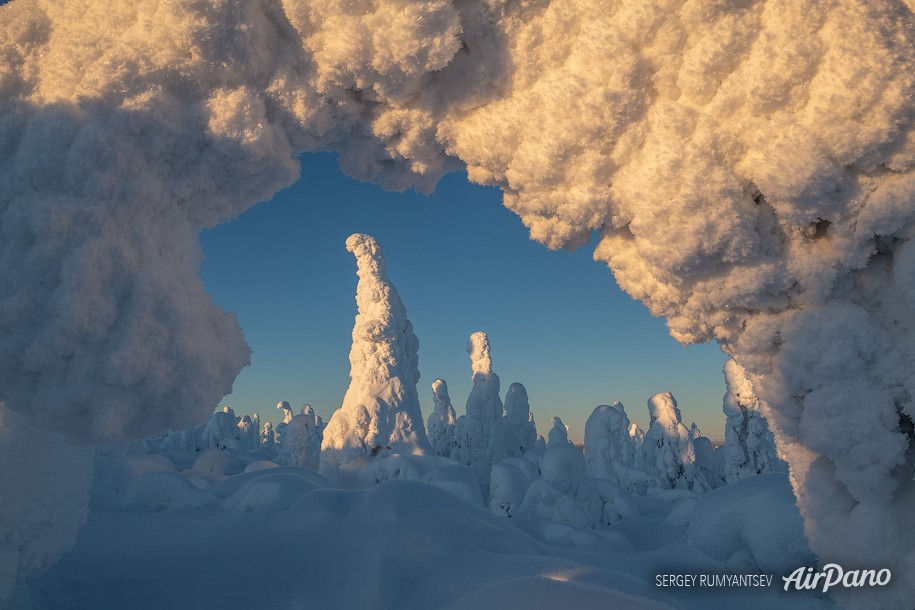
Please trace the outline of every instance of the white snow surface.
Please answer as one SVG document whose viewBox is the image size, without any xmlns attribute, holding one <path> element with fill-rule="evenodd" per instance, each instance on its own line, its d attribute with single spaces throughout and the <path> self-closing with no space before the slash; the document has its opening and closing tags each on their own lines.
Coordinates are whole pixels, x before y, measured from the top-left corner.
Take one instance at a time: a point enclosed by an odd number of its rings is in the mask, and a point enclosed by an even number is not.
<svg viewBox="0 0 915 610">
<path fill-rule="evenodd" d="M 389 280 L 381 246 L 370 235 L 354 234 L 347 239 L 346 247 L 356 258 L 359 279 L 356 296 L 358 310 L 352 334 L 353 339 L 350 355 L 350 382 L 341 407 L 333 414 L 324 431 L 321 455 L 342 464 L 380 452 L 395 451 L 409 453 L 415 451 L 430 451 L 421 414 L 416 386 L 420 376 L 418 365 L 419 342 L 406 315 L 406 310 L 395 287 Z"/>
<path fill-rule="evenodd" d="M 472 469 L 438 456 L 397 454 L 334 466 L 332 479 L 305 468 L 252 460 L 243 472 L 231 461 L 233 450 L 210 449 L 204 455 L 222 455 L 234 473 L 207 477 L 178 466 L 127 474 L 126 491 L 119 502 L 93 508 L 74 548 L 49 570 L 15 585 L 10 610 L 116 608 L 318 607 L 323 608 L 538 608 L 573 607 L 644 608 L 830 608 L 829 603 L 802 592 L 786 596 L 777 589 L 660 590 L 653 582 L 659 569 L 677 572 L 742 573 L 754 561 L 767 566 L 779 548 L 789 549 L 780 566 L 794 558 L 810 559 L 785 475 L 765 475 L 735 484 L 735 492 L 676 498 L 632 497 L 613 483 L 596 481 L 605 510 L 613 510 L 613 524 L 592 529 L 575 524 L 572 513 L 566 524 L 521 512 L 497 517 L 483 506 Z M 561 513 L 580 505 L 569 503 L 585 472 L 583 458 L 570 443 L 550 445 L 545 454 L 543 480 L 531 458 L 508 458 L 494 467 L 493 490 L 502 477 L 494 473 L 511 470 L 553 503 L 538 502 L 534 508 Z M 143 457 L 168 462 L 164 454 L 151 453 Z M 138 443 L 126 452 L 138 459 Z"/>
<path fill-rule="evenodd" d="M 915 583 L 915 529 L 909 524 L 915 462 L 911 452 L 915 351 L 913 336 L 915 193 L 915 53 L 912 0 L 700 2 L 570 0 L 566 2 L 262 0 L 241 3 L 62 0 L 15 0 L 0 7 L 0 277 L 0 388 L 8 409 L 84 445 L 186 428 L 207 416 L 249 358 L 236 318 L 214 305 L 199 279 L 199 230 L 228 220 L 297 179 L 299 152 L 336 149 L 345 172 L 390 188 L 430 190 L 445 171 L 464 168 L 474 182 L 498 186 L 536 240 L 552 248 L 580 246 L 599 230 L 595 258 L 607 263 L 622 288 L 666 320 L 673 336 L 684 343 L 716 339 L 744 370 L 786 460 L 815 552 L 835 560 L 865 556 L 890 564 L 903 582 Z M 908 607 L 914 585 L 885 594 L 884 606 Z"/>
</svg>

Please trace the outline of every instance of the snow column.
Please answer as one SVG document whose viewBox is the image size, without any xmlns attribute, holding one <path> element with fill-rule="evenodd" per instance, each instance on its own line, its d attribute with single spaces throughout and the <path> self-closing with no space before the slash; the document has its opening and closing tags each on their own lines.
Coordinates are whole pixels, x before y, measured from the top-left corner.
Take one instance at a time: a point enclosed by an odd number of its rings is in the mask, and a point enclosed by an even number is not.
<svg viewBox="0 0 915 610">
<path fill-rule="evenodd" d="M 342 465 L 356 459 L 393 451 L 411 453 L 419 450 L 431 450 L 423 426 L 416 385 L 419 379 L 418 358 L 419 342 L 406 315 L 406 310 L 395 287 L 389 280 L 381 247 L 372 236 L 355 233 L 346 240 L 346 249 L 356 257 L 358 280 L 356 296 L 358 310 L 352 335 L 350 383 L 341 406 L 332 416 L 324 432 L 322 455 Z"/>
<path fill-rule="evenodd" d="M 503 417 L 503 405 L 499 395 L 500 389 L 500 379 L 493 371 L 488 338 L 485 332 L 475 332 L 469 338 L 466 348 L 471 361 L 473 387 L 466 402 L 466 415 L 458 420 L 455 431 L 457 445 L 454 457 L 459 461 L 472 467 L 480 479 L 485 492 L 489 482 L 491 468 L 495 463 L 509 455 L 507 434 Z"/>
</svg>

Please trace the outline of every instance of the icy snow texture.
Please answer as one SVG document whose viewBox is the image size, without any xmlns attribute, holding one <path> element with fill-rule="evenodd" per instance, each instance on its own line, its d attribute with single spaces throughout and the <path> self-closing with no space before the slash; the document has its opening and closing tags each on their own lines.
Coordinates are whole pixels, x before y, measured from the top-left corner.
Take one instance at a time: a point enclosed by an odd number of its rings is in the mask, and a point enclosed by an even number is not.
<svg viewBox="0 0 915 610">
<path fill-rule="evenodd" d="M 485 332 L 475 332 L 470 337 L 466 346 L 471 362 L 473 387 L 466 401 L 466 414 L 458 419 L 455 430 L 456 447 L 452 457 L 457 460 L 472 467 L 479 478 L 485 495 L 488 487 L 490 474 L 493 464 L 509 456 L 508 437 L 506 422 L 503 416 L 503 404 L 500 398 L 500 379 L 493 371 L 488 338 Z"/>
<path fill-rule="evenodd" d="M 442 379 L 437 379 L 432 383 L 433 399 L 433 412 L 429 415 L 426 432 L 433 451 L 439 456 L 450 457 L 455 447 L 455 441 L 454 437 L 455 431 L 456 414 L 449 396 L 446 382 Z"/>
<path fill-rule="evenodd" d="M 243 3 L 56 0 L 17 0 L 1 7 L 0 60 L 0 325 L 0 399 L 41 427 L 57 429 L 84 443 L 186 428 L 207 416 L 249 357 L 235 318 L 212 304 L 199 279 L 198 230 L 226 220 L 296 179 L 299 151 L 337 149 L 345 172 L 395 188 L 431 189 L 445 170 L 466 166 L 471 181 L 498 186 L 535 239 L 553 248 L 579 246 L 600 230 L 595 257 L 609 265 L 621 287 L 667 320 L 673 335 L 684 343 L 716 338 L 746 372 L 791 471 L 814 550 L 834 560 L 861 555 L 884 559 L 915 583 L 915 529 L 908 524 L 915 466 L 911 452 L 915 351 L 910 319 L 915 303 L 915 252 L 910 244 L 915 216 L 912 0 L 685 2 L 508 2 L 255 0 Z M 899 604 L 914 591 L 899 586 Z"/>
<path fill-rule="evenodd" d="M 787 465 L 778 458 L 773 437 L 766 420 L 761 411 L 759 399 L 757 398 L 744 370 L 732 359 L 728 359 L 723 367 L 728 392 L 724 396 L 723 409 L 726 416 L 724 455 L 724 478 L 727 483 L 733 483 L 740 479 L 764 472 L 787 472 Z"/>
<path fill-rule="evenodd" d="M 9 411 L 0 401 L 0 512 L 0 607 L 4 604 L 16 582 L 40 573 L 55 562 L 61 554 L 74 544 L 78 531 L 87 518 L 94 450 L 68 446 L 61 434 L 31 427 L 20 414 Z"/>
<path fill-rule="evenodd" d="M 537 437 L 536 425 L 530 409 L 529 401 L 526 389 L 521 383 L 512 383 L 509 387 L 505 397 L 504 406 L 508 450 L 510 455 L 518 457 L 525 454 L 534 447 Z"/>
<path fill-rule="evenodd" d="M 350 383 L 341 406 L 332 416 L 324 432 L 322 451 L 325 457 L 341 464 L 392 450 L 408 454 L 417 450 L 430 450 L 423 425 L 416 385 L 419 379 L 418 358 L 419 342 L 406 315 L 406 310 L 393 284 L 389 281 L 381 246 L 370 235 L 354 234 L 347 239 L 346 247 L 356 258 L 359 279 L 356 294 L 358 310 L 352 334 Z"/>
<path fill-rule="evenodd" d="M 649 469 L 649 473 L 659 478 L 663 487 L 670 489 L 693 490 L 700 493 L 709 489 L 709 484 L 697 466 L 695 451 L 690 431 L 681 422 L 681 416 L 676 400 L 670 392 L 655 394 L 648 402 L 651 422 L 640 449 L 640 457 Z"/>
</svg>

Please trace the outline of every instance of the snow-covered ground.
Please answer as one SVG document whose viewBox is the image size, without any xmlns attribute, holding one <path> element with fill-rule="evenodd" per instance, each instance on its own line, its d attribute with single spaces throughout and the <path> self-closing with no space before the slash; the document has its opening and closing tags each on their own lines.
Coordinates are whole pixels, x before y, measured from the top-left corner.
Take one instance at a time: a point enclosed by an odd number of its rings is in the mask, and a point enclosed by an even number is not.
<svg viewBox="0 0 915 610">
<path fill-rule="evenodd" d="M 663 493 L 635 498 L 639 514 L 605 528 L 589 529 L 536 519 L 501 517 L 454 489 L 474 481 L 470 470 L 437 457 L 397 456 L 377 458 L 347 471 L 348 490 L 309 469 L 252 460 L 241 474 L 223 475 L 208 451 L 197 457 L 179 450 L 148 454 L 137 443 L 129 450 L 108 454 L 108 473 L 121 469 L 121 483 L 110 487 L 122 487 L 121 505 L 99 494 L 73 549 L 45 574 L 18 586 L 11 608 L 203 608 L 734 608 L 824 608 L 832 606 L 812 593 L 782 592 L 780 579 L 768 588 L 660 588 L 655 585 L 656 574 L 745 573 L 780 569 L 812 562 L 787 478 L 782 474 L 762 475 L 703 495 Z M 234 456 L 219 462 L 231 472 L 247 462 Z M 130 465 L 138 476 L 128 475 L 123 466 Z M 381 473 L 391 478 L 371 484 Z"/>
</svg>

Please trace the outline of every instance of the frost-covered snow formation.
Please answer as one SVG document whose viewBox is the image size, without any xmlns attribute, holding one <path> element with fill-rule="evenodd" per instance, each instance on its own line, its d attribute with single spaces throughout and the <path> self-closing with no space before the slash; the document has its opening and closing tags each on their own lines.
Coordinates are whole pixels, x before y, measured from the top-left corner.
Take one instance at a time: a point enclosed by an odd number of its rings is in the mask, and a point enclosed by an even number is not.
<svg viewBox="0 0 915 610">
<path fill-rule="evenodd" d="M 696 455 L 690 430 L 681 421 L 681 416 L 675 397 L 670 392 L 662 392 L 651 397 L 648 402 L 650 417 L 650 425 L 640 449 L 640 458 L 647 466 L 651 475 L 658 477 L 662 486 L 669 489 L 686 489 L 702 493 L 710 489 L 710 485 L 696 463 Z"/>
<path fill-rule="evenodd" d="M 305 404 L 300 414 L 295 416 L 286 424 L 282 442 L 279 448 L 276 459 L 277 463 L 304 467 L 317 470 L 320 462 L 324 425 L 321 417 L 317 416 L 310 404 Z"/>
<path fill-rule="evenodd" d="M 1 7 L 0 60 L 0 278 L 0 399 L 34 423 L 85 443 L 187 428 L 208 416 L 250 355 L 235 318 L 214 305 L 199 279 L 199 230 L 226 221 L 296 179 L 301 151 L 335 149 L 345 172 L 390 188 L 431 190 L 443 172 L 464 167 L 474 182 L 498 186 L 536 240 L 552 248 L 581 246 L 599 230 L 595 258 L 608 263 L 621 287 L 668 321 L 672 335 L 684 343 L 715 339 L 745 369 L 790 470 L 814 551 L 829 560 L 871 555 L 915 583 L 915 530 L 905 520 L 915 490 L 912 433 L 915 348 L 912 325 L 915 134 L 913 123 L 915 60 L 912 0 L 700 2 L 570 0 L 566 2 L 470 2 L 378 0 L 370 4 L 309 0 L 161 3 L 132 0 L 16 0 Z M 915 584 L 874 593 L 903 600 Z"/>
<path fill-rule="evenodd" d="M 433 410 L 427 421 L 427 436 L 434 452 L 438 455 L 445 457 L 450 457 L 455 447 L 455 431 L 456 413 L 451 403 L 446 382 L 442 379 L 437 379 L 432 383 L 433 401 Z"/>
<path fill-rule="evenodd" d="M 510 455 L 506 423 L 503 414 L 504 409 L 500 394 L 500 379 L 493 371 L 489 341 L 485 332 L 478 331 L 472 334 L 467 342 L 466 349 L 471 361 L 473 386 L 466 402 L 466 414 L 457 420 L 455 430 L 456 447 L 452 457 L 458 461 L 472 467 L 480 479 L 485 492 L 489 482 L 490 472 L 495 463 Z"/>
<path fill-rule="evenodd" d="M 389 280 L 381 246 L 370 235 L 354 234 L 347 239 L 345 248 L 356 257 L 358 278 L 356 297 L 358 310 L 352 334 L 350 383 L 341 406 L 332 416 L 324 432 L 322 450 L 325 456 L 339 464 L 393 450 L 408 454 L 418 450 L 431 450 L 425 434 L 416 386 L 420 376 L 418 365 L 419 342 L 406 315 L 406 310 L 395 287 Z"/>
<path fill-rule="evenodd" d="M 757 398 L 744 370 L 732 359 L 728 359 L 723 367 L 727 388 L 723 403 L 723 410 L 726 416 L 724 455 L 724 477 L 727 483 L 732 483 L 740 479 L 765 472 L 787 472 L 787 465 L 778 458 L 773 436 L 770 430 L 766 419 L 762 413 L 759 399 Z"/>
<path fill-rule="evenodd" d="M 528 395 L 525 387 L 520 383 L 512 383 L 507 390 L 504 403 L 505 419 L 507 438 L 507 447 L 510 455 L 519 457 L 533 449 L 537 439 L 536 426 L 533 415 L 530 410 Z"/>
</svg>

